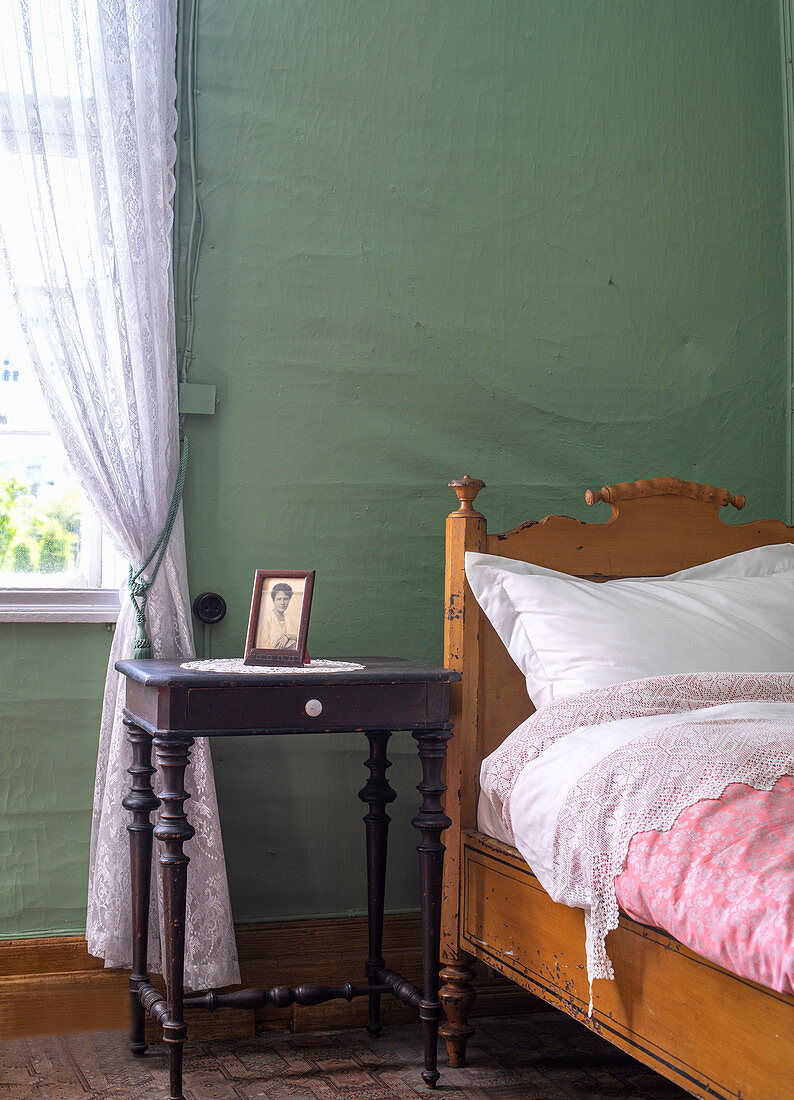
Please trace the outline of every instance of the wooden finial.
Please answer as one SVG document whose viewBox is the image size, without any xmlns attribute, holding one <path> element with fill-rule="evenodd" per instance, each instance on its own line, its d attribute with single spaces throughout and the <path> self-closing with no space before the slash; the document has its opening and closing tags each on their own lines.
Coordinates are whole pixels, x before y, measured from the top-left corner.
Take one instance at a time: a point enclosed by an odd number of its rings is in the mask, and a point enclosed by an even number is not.
<svg viewBox="0 0 794 1100">
<path fill-rule="evenodd" d="M 480 480 L 471 478 L 468 474 L 459 479 L 455 479 L 449 482 L 449 487 L 454 489 L 460 501 L 458 512 L 470 515 L 474 514 L 479 515 L 474 509 L 472 503 L 481 489 L 485 488 L 485 483 Z"/>
<path fill-rule="evenodd" d="M 599 490 L 587 490 L 584 497 L 590 507 L 600 501 L 611 504 L 651 497 L 670 496 L 699 500 L 708 503 L 716 503 L 720 508 L 730 504 L 739 510 L 745 507 L 746 499 L 744 495 L 731 495 L 727 489 L 699 483 L 683 481 L 677 478 L 662 477 L 654 479 L 621 483 L 604 487 Z"/>
</svg>

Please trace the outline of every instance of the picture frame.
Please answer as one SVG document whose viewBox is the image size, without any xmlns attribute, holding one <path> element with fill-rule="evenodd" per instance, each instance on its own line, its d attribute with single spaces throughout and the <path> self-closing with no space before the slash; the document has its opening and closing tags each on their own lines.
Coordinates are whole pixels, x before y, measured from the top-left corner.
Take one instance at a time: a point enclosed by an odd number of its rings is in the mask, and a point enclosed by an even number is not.
<svg viewBox="0 0 794 1100">
<path fill-rule="evenodd" d="M 251 607 L 244 657 L 244 665 L 277 666 L 300 666 L 307 663 L 307 640 L 315 571 L 293 571 L 257 569 L 255 573 Z"/>
</svg>

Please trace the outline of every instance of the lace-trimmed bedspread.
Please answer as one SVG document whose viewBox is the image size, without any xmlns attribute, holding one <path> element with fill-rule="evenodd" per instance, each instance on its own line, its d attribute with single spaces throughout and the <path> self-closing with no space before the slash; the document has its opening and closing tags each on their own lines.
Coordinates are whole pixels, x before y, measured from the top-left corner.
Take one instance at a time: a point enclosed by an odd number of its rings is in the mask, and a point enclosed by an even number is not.
<svg viewBox="0 0 794 1100">
<path fill-rule="evenodd" d="M 585 911 L 587 965 L 590 980 L 614 976 L 605 946 L 606 934 L 618 924 L 618 906 L 634 919 L 663 929 L 696 952 L 731 971 L 782 992 L 794 993 L 794 720 L 794 675 L 691 674 L 642 680 L 572 696 L 547 706 L 527 720 L 482 764 L 480 828 L 516 845 L 552 898 Z"/>
</svg>

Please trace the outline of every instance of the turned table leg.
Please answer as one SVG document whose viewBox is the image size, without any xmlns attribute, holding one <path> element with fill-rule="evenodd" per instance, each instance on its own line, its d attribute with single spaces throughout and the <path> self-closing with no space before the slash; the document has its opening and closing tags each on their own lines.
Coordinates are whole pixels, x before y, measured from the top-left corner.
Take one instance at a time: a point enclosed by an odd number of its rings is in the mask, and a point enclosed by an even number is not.
<svg viewBox="0 0 794 1100">
<path fill-rule="evenodd" d="M 183 853 L 183 844 L 194 836 L 195 831 L 189 823 L 184 811 L 184 803 L 190 797 L 184 787 L 184 778 L 193 739 L 188 737 L 155 737 L 154 742 L 157 763 L 163 779 L 160 797 L 162 805 L 154 835 L 163 847 L 159 861 L 162 885 L 165 935 L 164 950 L 164 973 L 167 989 L 167 1015 L 163 1023 L 163 1038 L 169 1049 L 170 1100 L 183 1100 L 182 1083 L 182 1058 L 186 1027 L 183 1017 L 186 896 L 188 856 Z"/>
<path fill-rule="evenodd" d="M 446 743 L 452 735 L 449 729 L 414 730 L 413 735 L 417 741 L 422 770 L 422 781 L 417 788 L 423 796 L 422 804 L 412 823 L 421 833 L 421 840 L 418 846 L 420 870 L 423 958 L 423 997 L 420 1008 L 424 1039 L 424 1055 L 425 1067 L 422 1076 L 428 1088 L 435 1088 L 439 1075 L 437 1068 L 437 1041 L 441 1008 L 438 996 L 441 901 L 444 846 L 440 840 L 440 833 L 450 825 L 450 820 L 443 811 L 441 796 L 447 788 L 441 778 L 446 752 Z"/>
<path fill-rule="evenodd" d="M 127 825 L 130 847 L 131 892 L 133 937 L 132 948 L 132 972 L 130 978 L 131 1008 L 131 1051 L 140 1056 L 146 1051 L 145 1030 L 145 1012 L 139 1000 L 138 990 L 141 985 L 150 983 L 147 958 L 151 878 L 152 840 L 153 824 L 150 814 L 161 804 L 153 792 L 151 778 L 155 770 L 151 763 L 152 736 L 126 717 L 124 721 L 134 760 L 128 771 L 131 777 L 129 793 L 123 800 L 122 805 L 132 812 L 132 821 Z"/>
<path fill-rule="evenodd" d="M 370 986 L 381 984 L 381 972 L 385 966 L 382 949 L 388 831 L 390 819 L 385 807 L 397 797 L 386 776 L 386 771 L 391 763 L 385 755 L 391 731 L 367 731 L 371 754 L 366 762 L 370 775 L 367 783 L 359 793 L 359 798 L 368 805 L 369 811 L 364 818 L 366 829 L 369 952 L 365 970 Z M 380 1035 L 380 992 L 370 992 L 369 997 L 369 1016 L 366 1030 L 373 1036 Z"/>
</svg>

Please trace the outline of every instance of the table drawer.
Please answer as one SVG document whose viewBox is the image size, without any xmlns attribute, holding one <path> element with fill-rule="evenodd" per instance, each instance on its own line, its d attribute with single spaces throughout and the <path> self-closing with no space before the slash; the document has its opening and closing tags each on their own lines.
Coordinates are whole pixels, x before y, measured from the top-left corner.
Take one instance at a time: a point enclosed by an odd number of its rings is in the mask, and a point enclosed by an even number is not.
<svg viewBox="0 0 794 1100">
<path fill-rule="evenodd" d="M 238 688 L 233 692 L 204 688 L 188 689 L 185 698 L 184 724 L 179 723 L 175 726 L 191 732 L 211 731 L 219 735 L 246 732 L 269 732 L 354 731 L 364 729 L 398 729 L 446 721 L 446 685 L 408 684 L 319 686 L 293 686 Z"/>
</svg>

